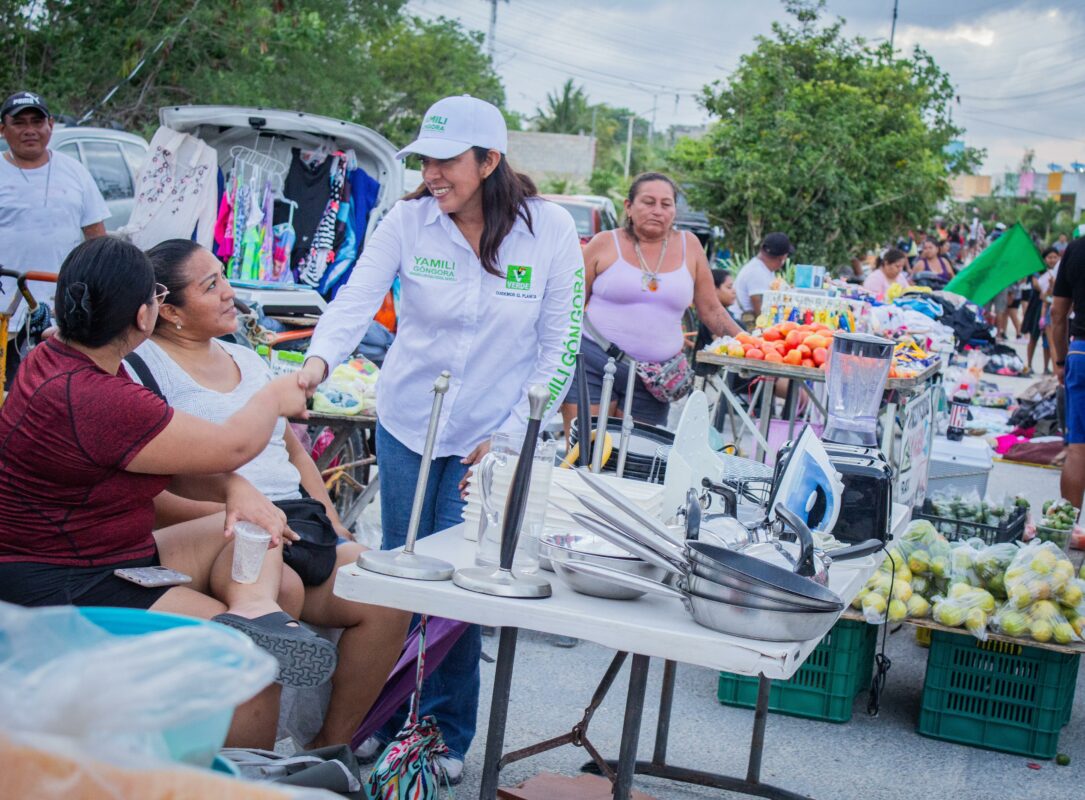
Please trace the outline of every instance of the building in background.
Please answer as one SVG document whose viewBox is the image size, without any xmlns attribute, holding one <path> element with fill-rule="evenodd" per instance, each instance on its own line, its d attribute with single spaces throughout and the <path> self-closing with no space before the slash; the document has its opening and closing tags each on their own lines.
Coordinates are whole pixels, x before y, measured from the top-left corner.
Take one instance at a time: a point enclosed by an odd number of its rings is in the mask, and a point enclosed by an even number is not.
<svg viewBox="0 0 1085 800">
<path fill-rule="evenodd" d="M 559 180 L 586 185 L 591 176 L 594 167 L 596 139 L 591 136 L 523 131 L 508 131 L 508 160 L 513 168 L 528 175 L 538 184 Z"/>
</svg>

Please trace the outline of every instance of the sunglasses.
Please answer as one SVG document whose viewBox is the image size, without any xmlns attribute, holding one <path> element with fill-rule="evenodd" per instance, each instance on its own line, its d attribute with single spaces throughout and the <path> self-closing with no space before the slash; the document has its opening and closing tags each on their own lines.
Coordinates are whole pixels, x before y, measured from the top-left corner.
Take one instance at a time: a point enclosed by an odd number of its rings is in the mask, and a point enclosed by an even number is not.
<svg viewBox="0 0 1085 800">
<path fill-rule="evenodd" d="M 169 288 L 160 283 L 155 283 L 155 292 L 154 296 L 157 303 L 161 305 L 169 294 Z"/>
</svg>

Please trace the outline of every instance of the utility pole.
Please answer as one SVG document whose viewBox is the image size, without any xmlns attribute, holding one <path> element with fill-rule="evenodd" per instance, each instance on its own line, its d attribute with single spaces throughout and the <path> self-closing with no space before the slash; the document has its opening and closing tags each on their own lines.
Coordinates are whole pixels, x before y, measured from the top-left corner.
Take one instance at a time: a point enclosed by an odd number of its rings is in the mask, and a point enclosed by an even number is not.
<svg viewBox="0 0 1085 800">
<path fill-rule="evenodd" d="M 494 62 L 495 54 L 495 42 L 497 18 L 497 9 L 499 0 L 487 0 L 491 6 L 490 20 L 488 36 L 488 54 L 492 64 Z M 507 4 L 509 0 L 504 0 Z"/>
<path fill-rule="evenodd" d="M 627 143 L 624 170 L 624 175 L 627 179 L 630 175 L 631 156 L 633 133 L 633 126 L 635 118 L 635 115 L 630 115 L 628 118 Z"/>
<path fill-rule="evenodd" d="M 653 102 L 651 122 L 650 125 L 649 140 L 650 144 L 654 139 L 656 120 L 656 115 L 658 99 L 658 93 L 653 93 Z"/>
<path fill-rule="evenodd" d="M 890 50 L 893 51 L 894 40 L 895 36 L 895 30 L 898 14 L 898 6 L 899 0 L 894 0 L 894 3 L 892 19 L 890 40 Z"/>
</svg>

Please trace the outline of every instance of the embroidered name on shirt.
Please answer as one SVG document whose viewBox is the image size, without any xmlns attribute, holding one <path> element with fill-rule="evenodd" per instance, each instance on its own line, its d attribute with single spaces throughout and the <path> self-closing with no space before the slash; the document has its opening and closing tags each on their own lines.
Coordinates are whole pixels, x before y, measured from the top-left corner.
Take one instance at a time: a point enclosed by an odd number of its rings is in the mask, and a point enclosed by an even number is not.
<svg viewBox="0 0 1085 800">
<path fill-rule="evenodd" d="M 455 262 L 450 260 L 414 256 L 414 265 L 409 273 L 413 276 L 444 281 L 456 281 Z"/>
</svg>

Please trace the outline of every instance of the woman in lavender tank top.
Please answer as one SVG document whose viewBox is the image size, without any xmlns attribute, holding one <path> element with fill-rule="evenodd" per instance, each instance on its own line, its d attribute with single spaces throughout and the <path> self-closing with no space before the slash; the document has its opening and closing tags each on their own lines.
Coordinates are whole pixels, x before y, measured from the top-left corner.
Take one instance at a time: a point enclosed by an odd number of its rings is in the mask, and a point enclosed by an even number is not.
<svg viewBox="0 0 1085 800">
<path fill-rule="evenodd" d="M 585 247 L 586 319 L 579 357 L 584 364 L 593 412 L 597 414 L 607 347 L 612 344 L 637 362 L 665 362 L 681 352 L 685 344 L 681 321 L 684 312 L 693 304 L 701 321 L 717 336 L 741 331 L 719 301 L 705 253 L 694 235 L 674 229 L 678 188 L 670 178 L 660 173 L 643 173 L 634 180 L 624 203 L 626 218 L 623 229 L 598 233 Z M 638 420 L 657 425 L 665 424 L 669 405 L 654 398 L 637 378 L 631 415 Z M 627 358 L 618 363 L 610 412 L 613 417 L 623 405 L 628 372 Z M 567 430 L 575 414 L 577 390 L 574 380 L 562 409 Z"/>
</svg>

